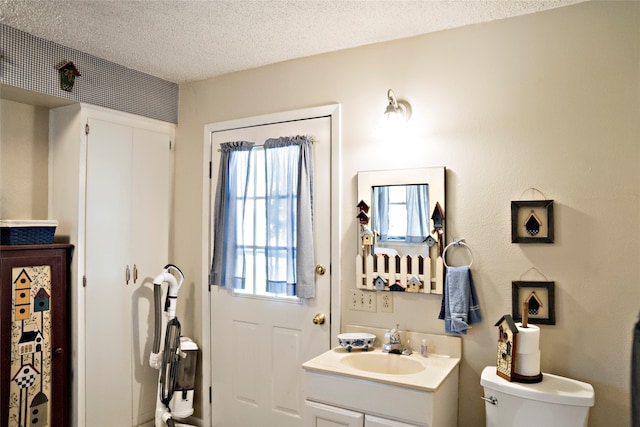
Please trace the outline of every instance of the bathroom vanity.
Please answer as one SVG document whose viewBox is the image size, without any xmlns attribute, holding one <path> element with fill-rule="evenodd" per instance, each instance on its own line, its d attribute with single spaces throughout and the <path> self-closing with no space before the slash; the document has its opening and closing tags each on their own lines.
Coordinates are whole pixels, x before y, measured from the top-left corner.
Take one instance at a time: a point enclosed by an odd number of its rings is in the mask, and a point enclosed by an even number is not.
<svg viewBox="0 0 640 427">
<path fill-rule="evenodd" d="M 453 427 L 457 426 L 459 365 L 461 358 L 461 341 L 459 337 L 412 333 L 403 333 L 404 342 L 419 343 L 426 339 L 429 350 L 428 357 L 421 356 L 413 344 L 413 354 L 407 355 L 383 353 L 380 348 L 385 330 L 360 327 L 349 327 L 363 332 L 374 333 L 377 338 L 374 350 L 364 351 L 351 351 L 338 347 L 304 363 L 305 427 L 330 426 L 371 427 L 405 427 L 409 426 L 432 427 Z"/>
</svg>

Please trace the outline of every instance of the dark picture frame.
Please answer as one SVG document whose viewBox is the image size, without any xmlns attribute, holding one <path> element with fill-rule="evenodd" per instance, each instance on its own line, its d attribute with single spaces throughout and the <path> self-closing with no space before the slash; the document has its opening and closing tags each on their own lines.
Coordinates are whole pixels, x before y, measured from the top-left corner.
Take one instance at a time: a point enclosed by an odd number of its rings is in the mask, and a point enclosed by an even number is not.
<svg viewBox="0 0 640 427">
<path fill-rule="evenodd" d="M 555 325 L 556 321 L 555 316 L 555 301 L 554 290 L 555 286 L 554 282 L 530 281 L 512 281 L 512 318 L 517 322 L 521 322 L 522 318 L 523 302 L 529 301 L 528 323 L 539 324 Z"/>
<path fill-rule="evenodd" d="M 553 200 L 534 200 L 530 201 L 511 201 L 512 243 L 554 243 L 554 237 Z"/>
</svg>

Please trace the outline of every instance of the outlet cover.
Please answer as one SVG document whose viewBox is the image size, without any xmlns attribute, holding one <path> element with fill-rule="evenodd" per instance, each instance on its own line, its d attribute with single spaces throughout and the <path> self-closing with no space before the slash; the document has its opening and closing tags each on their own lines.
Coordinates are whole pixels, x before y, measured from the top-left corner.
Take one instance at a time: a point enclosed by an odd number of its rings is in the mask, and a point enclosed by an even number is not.
<svg viewBox="0 0 640 427">
<path fill-rule="evenodd" d="M 377 292 L 373 291 L 367 291 L 369 292 L 365 292 L 365 296 L 364 298 L 365 304 L 363 310 L 369 312 L 376 312 L 377 310 Z"/>
<path fill-rule="evenodd" d="M 393 313 L 393 293 L 391 292 L 381 292 L 381 312 Z"/>
</svg>

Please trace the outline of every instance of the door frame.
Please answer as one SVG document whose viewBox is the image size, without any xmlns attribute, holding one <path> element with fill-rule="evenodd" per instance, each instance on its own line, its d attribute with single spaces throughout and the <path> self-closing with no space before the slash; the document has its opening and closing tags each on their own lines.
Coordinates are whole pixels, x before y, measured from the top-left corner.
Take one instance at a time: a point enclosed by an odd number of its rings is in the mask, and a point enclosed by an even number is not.
<svg viewBox="0 0 640 427">
<path fill-rule="evenodd" d="M 340 288 L 340 209 L 341 193 L 340 189 L 341 175 L 341 163 L 339 154 L 341 148 L 340 103 L 321 106 L 268 114 L 206 124 L 204 128 L 203 159 L 202 167 L 203 173 L 203 208 L 201 229 L 206 231 L 207 238 L 202 240 L 202 278 L 202 335 L 201 339 L 202 373 L 201 380 L 203 425 L 211 425 L 211 356 L 210 288 L 208 281 L 212 253 L 211 240 L 212 231 L 211 214 L 211 190 L 217 179 L 217 174 L 212 172 L 214 165 L 211 165 L 212 151 L 212 132 L 284 122 L 324 117 L 330 117 L 331 135 L 331 160 L 330 169 L 331 212 L 330 233 L 331 238 L 330 277 L 330 331 L 331 347 L 338 345 L 337 338 L 341 323 Z"/>
</svg>

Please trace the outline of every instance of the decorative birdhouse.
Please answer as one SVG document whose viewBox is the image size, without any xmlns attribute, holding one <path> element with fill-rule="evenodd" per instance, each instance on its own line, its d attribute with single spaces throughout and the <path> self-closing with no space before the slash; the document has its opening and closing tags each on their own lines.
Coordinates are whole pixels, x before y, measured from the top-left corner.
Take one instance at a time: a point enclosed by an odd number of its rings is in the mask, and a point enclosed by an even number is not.
<svg viewBox="0 0 640 427">
<path fill-rule="evenodd" d="M 37 293 L 34 299 L 34 312 L 42 312 L 50 310 L 50 296 L 44 288 L 41 288 Z"/>
<path fill-rule="evenodd" d="M 361 225 L 367 225 L 369 222 L 369 217 L 367 213 L 364 211 L 362 210 L 358 212 L 357 218 L 358 220 Z"/>
<path fill-rule="evenodd" d="M 19 274 L 14 282 L 15 290 L 15 303 L 14 320 L 25 320 L 29 318 L 31 310 L 31 304 L 30 297 L 32 280 L 24 269 Z"/>
<path fill-rule="evenodd" d="M 407 282 L 406 292 L 420 292 L 423 287 L 423 286 L 422 282 L 415 276 L 411 276 Z"/>
<path fill-rule="evenodd" d="M 81 74 L 74 64 L 70 60 L 64 64 L 57 69 L 60 75 L 60 81 L 61 89 L 68 92 L 72 91 L 75 81 L 76 76 L 81 76 Z"/>
<path fill-rule="evenodd" d="M 365 203 L 362 199 L 357 205 L 357 207 L 359 211 L 363 211 L 364 213 L 368 213 L 370 208 L 369 207 L 366 202 Z"/>
<path fill-rule="evenodd" d="M 34 384 L 36 377 L 41 373 L 31 364 L 25 364 L 18 370 L 12 379 L 20 389 L 23 389 L 29 387 Z"/>
<path fill-rule="evenodd" d="M 531 315 L 536 315 L 539 313 L 539 309 L 543 306 L 543 304 L 540 298 L 536 295 L 535 291 L 532 291 L 530 295 L 526 298 L 525 297 L 525 301 L 528 305 L 528 314 Z"/>
<path fill-rule="evenodd" d="M 444 213 L 439 203 L 440 202 L 437 202 L 431 217 L 433 224 L 434 229 L 439 230 L 443 228 L 444 217 Z"/>
<path fill-rule="evenodd" d="M 381 291 L 384 290 L 387 283 L 387 280 L 385 279 L 381 276 L 377 276 L 374 280 L 374 286 L 376 289 Z"/>
<path fill-rule="evenodd" d="M 362 231 L 361 234 L 362 245 L 366 246 L 370 246 L 374 244 L 374 233 L 369 229 L 365 227 Z"/>
<path fill-rule="evenodd" d="M 29 426 L 34 427 L 47 426 L 49 401 L 48 397 L 40 390 L 33 399 L 30 405 L 30 419 Z"/>
<path fill-rule="evenodd" d="M 407 291 L 406 290 L 406 285 L 402 284 L 399 280 L 395 280 L 397 281 L 392 285 L 389 288 L 390 291 L 401 292 Z"/>
<path fill-rule="evenodd" d="M 531 212 L 525 223 L 525 227 L 527 234 L 533 237 L 537 235 L 540 231 L 540 227 L 542 224 L 542 222 L 535 213 L 536 212 L 532 211 Z"/>
<path fill-rule="evenodd" d="M 497 375 L 510 381 L 512 381 L 515 373 L 515 366 L 516 350 L 518 329 L 511 315 L 508 314 L 501 317 L 495 325 L 498 329 L 497 360 L 496 371 Z"/>
<path fill-rule="evenodd" d="M 424 239 L 424 243 L 425 243 L 429 246 L 427 247 L 431 247 L 437 243 L 437 241 L 430 235 Z"/>
<path fill-rule="evenodd" d="M 42 352 L 42 347 L 44 342 L 44 338 L 41 332 L 38 329 L 30 331 L 24 331 L 21 336 L 18 344 L 19 352 L 21 356 L 23 355 Z"/>
</svg>

